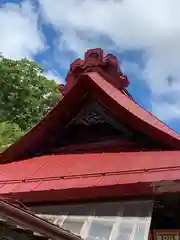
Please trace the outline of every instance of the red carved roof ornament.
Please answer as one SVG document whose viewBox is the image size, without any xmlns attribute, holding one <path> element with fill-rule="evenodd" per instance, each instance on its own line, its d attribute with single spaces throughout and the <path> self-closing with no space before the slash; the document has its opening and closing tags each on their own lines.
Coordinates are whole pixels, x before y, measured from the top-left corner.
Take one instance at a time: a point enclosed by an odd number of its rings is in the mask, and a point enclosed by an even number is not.
<svg viewBox="0 0 180 240">
<path fill-rule="evenodd" d="M 63 94 L 64 95 L 65 95 L 77 80 L 80 76 L 81 75 L 88 72 L 93 72 L 97 71 L 98 72 L 116 87 L 120 89 L 126 88 L 129 84 L 128 78 L 122 73 L 120 68 L 118 59 L 114 55 L 110 54 L 105 54 L 101 48 L 96 48 L 98 49 L 93 49 L 87 50 L 84 56 L 84 60 L 83 60 L 79 58 L 74 61 L 70 66 L 70 69 L 66 79 L 66 85 L 64 86 L 61 85 L 61 90 Z"/>
</svg>

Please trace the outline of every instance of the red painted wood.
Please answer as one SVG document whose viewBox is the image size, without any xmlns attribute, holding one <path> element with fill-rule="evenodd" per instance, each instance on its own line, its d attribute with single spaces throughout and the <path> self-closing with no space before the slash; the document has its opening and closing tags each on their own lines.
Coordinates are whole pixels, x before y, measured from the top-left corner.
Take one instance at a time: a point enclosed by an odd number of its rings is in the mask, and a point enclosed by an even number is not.
<svg viewBox="0 0 180 240">
<path fill-rule="evenodd" d="M 47 116 L 32 129 L 23 137 L 18 141 L 16 142 L 0 155 L 0 163 L 20 160 L 25 158 L 25 157 L 29 152 L 38 150 L 39 147 L 43 144 L 45 140 L 54 137 L 54 130 L 58 129 L 58 132 L 61 128 L 63 130 L 71 119 L 73 114 L 78 108 L 81 101 L 87 94 L 87 90 L 81 82 L 77 82 L 70 92 L 66 95 Z"/>
<path fill-rule="evenodd" d="M 102 49 L 98 48 L 99 49 L 91 49 L 86 52 L 84 58 L 84 60 L 78 59 L 77 59 L 70 65 L 70 69 L 66 79 L 66 84 L 64 87 L 63 92 L 66 96 L 66 93 L 71 89 L 73 85 L 77 80 L 80 75 L 86 72 L 93 72 L 98 69 L 102 69 L 102 71 L 105 75 L 106 80 L 119 89 L 122 89 L 128 86 L 129 84 L 128 78 L 122 73 L 120 68 L 119 65 L 118 59 L 114 55 L 110 54 L 105 55 Z"/>
<path fill-rule="evenodd" d="M 51 153 L 64 153 L 81 152 L 87 152 L 85 151 L 91 152 L 95 151 L 100 152 L 107 151 L 111 152 L 115 152 L 119 150 L 124 151 L 133 151 L 148 150 L 148 148 L 142 147 L 139 143 L 125 140 L 119 140 L 115 139 L 117 140 L 112 140 L 96 143 L 91 143 L 77 144 L 65 146 L 64 147 L 56 148 L 52 149 Z"/>
<path fill-rule="evenodd" d="M 121 121 L 127 123 L 132 127 L 137 130 L 144 133 L 154 139 L 160 140 L 161 142 L 173 147 L 176 149 L 180 149 L 180 135 L 170 128 L 165 124 L 154 116 L 149 112 L 141 107 L 136 102 L 131 100 L 128 96 L 124 94 L 105 80 L 98 72 L 92 72 L 94 73 L 89 73 L 85 76 L 81 77 L 84 79 L 82 81 L 86 83 L 90 89 L 93 89 L 94 96 L 101 100 L 105 105 Z"/>
</svg>

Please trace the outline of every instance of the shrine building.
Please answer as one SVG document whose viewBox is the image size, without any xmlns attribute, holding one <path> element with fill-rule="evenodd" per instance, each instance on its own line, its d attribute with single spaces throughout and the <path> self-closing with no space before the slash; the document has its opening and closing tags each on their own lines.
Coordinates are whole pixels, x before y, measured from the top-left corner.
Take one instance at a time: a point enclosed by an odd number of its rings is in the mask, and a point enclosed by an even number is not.
<svg viewBox="0 0 180 240">
<path fill-rule="evenodd" d="M 139 105 L 135 101 L 128 91 L 129 80 L 121 71 L 117 58 L 111 54 L 105 54 L 102 49 L 91 49 L 86 52 L 83 60 L 79 59 L 75 60 L 70 66 L 65 85 L 61 87 L 63 97 L 50 113 L 24 136 L 12 145 L 0 155 L 0 196 L 13 199 L 17 199 L 33 211 L 37 217 L 43 218 L 64 229 L 68 230 L 86 240 L 144 240 L 149 239 L 156 240 L 180 240 L 180 223 L 179 219 L 180 201 L 180 135 Z M 24 239 L 29 239 L 27 235 Z"/>
</svg>

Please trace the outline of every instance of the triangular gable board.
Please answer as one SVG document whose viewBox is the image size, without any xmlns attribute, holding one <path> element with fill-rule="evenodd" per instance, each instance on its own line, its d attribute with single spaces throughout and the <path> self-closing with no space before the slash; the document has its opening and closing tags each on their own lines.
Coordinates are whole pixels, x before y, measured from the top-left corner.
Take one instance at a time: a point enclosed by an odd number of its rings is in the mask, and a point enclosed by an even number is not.
<svg viewBox="0 0 180 240">
<path fill-rule="evenodd" d="M 74 136 L 75 141 L 74 144 L 78 143 L 78 142 L 82 143 L 95 142 L 97 143 L 103 141 L 107 141 L 113 139 L 130 139 L 130 138 L 132 134 L 124 125 L 116 120 L 112 115 L 100 102 L 95 102 L 94 100 L 94 102 L 90 104 L 80 111 L 74 119 L 71 124 L 67 130 L 70 134 Z M 72 139 L 72 138 L 68 139 L 68 140 L 70 144 L 73 144 Z"/>
<path fill-rule="evenodd" d="M 139 132 L 132 129 L 116 119 L 110 111 L 101 103 L 97 101 L 93 100 L 90 104 L 88 104 L 82 109 L 79 112 L 67 125 L 67 126 L 62 133 L 62 129 L 56 129 L 56 133 L 50 141 L 45 144 L 39 152 L 34 152 L 31 157 L 57 153 L 67 153 L 90 152 L 106 152 L 113 151 L 111 152 L 124 151 L 133 151 L 163 149 L 163 145 L 153 140 Z"/>
</svg>

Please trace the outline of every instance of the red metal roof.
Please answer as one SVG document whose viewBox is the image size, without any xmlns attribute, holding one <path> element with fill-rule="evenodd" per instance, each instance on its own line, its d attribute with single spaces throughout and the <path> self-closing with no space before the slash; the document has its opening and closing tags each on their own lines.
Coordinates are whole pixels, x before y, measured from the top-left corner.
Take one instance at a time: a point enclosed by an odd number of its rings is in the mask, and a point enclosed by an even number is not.
<svg viewBox="0 0 180 240">
<path fill-rule="evenodd" d="M 169 151 L 165 152 L 143 152 L 95 154 L 55 155 L 38 157 L 22 161 L 0 165 L 0 195 L 13 195 L 25 201 L 31 202 L 48 201 L 55 201 L 75 199 L 84 200 L 88 198 L 122 196 L 144 194 L 149 194 L 153 191 L 151 183 L 154 182 L 165 181 L 180 180 L 180 164 L 179 160 L 180 156 L 180 151 Z"/>
<path fill-rule="evenodd" d="M 179 164 L 180 151 L 158 152 L 127 152 L 92 154 L 75 154 L 53 155 L 38 157 L 17 162 L 0 165 L 0 195 L 13 195 L 24 201 L 32 202 L 51 201 L 60 201 L 74 199 L 84 200 L 90 198 L 108 197 L 144 194 L 149 194 L 153 192 L 152 182 L 180 180 L 180 162 Z M 43 120 L 21 139 L 0 155 L 0 162 L 16 161 L 25 158 L 27 153 L 31 155 L 32 151 L 41 152 L 41 147 L 46 145 L 46 139 L 51 139 L 56 132 L 57 128 L 63 131 L 65 127 L 80 110 L 86 104 L 87 96 L 97 100 L 104 104 L 118 120 L 124 122 L 130 127 L 163 144 L 176 150 L 180 149 L 180 135 L 178 134 L 150 113 L 141 107 L 124 92 L 122 88 L 128 84 L 127 80 L 118 69 L 115 60 L 115 68 L 110 68 L 101 61 L 102 53 L 100 50 L 98 64 L 94 64 L 94 57 L 90 56 L 86 56 L 86 62 L 81 67 L 81 61 L 75 64 L 77 66 L 71 66 L 71 70 L 74 69 L 73 74 L 68 75 L 68 82 L 65 96 L 57 105 Z M 114 64 L 112 56 L 108 60 L 111 65 Z"/>
<path fill-rule="evenodd" d="M 129 85 L 127 80 L 123 75 L 119 69 L 118 71 L 117 61 L 114 62 L 114 58 L 110 55 L 109 60 L 109 64 L 116 66 L 107 70 L 104 64 L 105 59 L 102 60 L 103 53 L 102 50 L 94 50 L 88 52 L 85 56 L 85 64 L 78 61 L 71 65 L 71 70 L 73 74 L 68 75 L 68 80 L 66 94 L 62 100 L 58 104 L 43 120 L 21 139 L 15 143 L 0 155 L 0 162 L 16 161 L 25 158 L 27 153 L 32 154 L 32 151 L 40 152 L 45 140 L 50 139 L 56 132 L 57 128 L 63 130 L 68 123 L 72 120 L 72 116 L 78 113 L 80 107 L 84 104 L 86 99 L 85 96 L 90 93 L 93 97 L 104 104 L 120 121 L 124 122 L 136 130 L 145 134 L 149 137 L 163 144 L 176 150 L 180 149 L 180 135 L 175 132 L 162 122 L 136 103 L 123 91 L 123 87 Z M 94 58 L 94 53 L 95 53 L 98 59 Z"/>
<path fill-rule="evenodd" d="M 124 109 L 138 118 L 139 122 L 143 121 L 157 129 L 179 140 L 180 140 L 180 135 L 170 128 L 168 126 L 153 115 L 151 113 L 144 109 L 134 101 L 127 95 L 124 94 L 107 81 L 99 74 L 97 72 L 93 72 L 87 74 L 91 80 L 96 85 L 101 89 L 120 106 L 124 108 Z"/>
<path fill-rule="evenodd" d="M 108 82 L 97 72 L 93 73 L 88 73 L 83 75 L 73 86 L 68 93 L 50 113 L 43 120 L 21 139 L 10 147 L 0 155 L 0 162 L 11 161 L 22 159 L 23 154 L 34 149 L 45 139 L 51 138 L 53 133 L 54 135 L 57 127 L 63 129 L 70 115 L 69 113 L 71 109 L 79 107 L 79 99 L 83 96 L 89 91 L 97 98 L 105 104 L 107 108 L 109 108 L 119 120 L 128 123 L 132 127 L 137 130 L 151 137 L 152 139 L 157 140 L 170 146 L 177 150 L 180 149 L 180 135 L 178 134 L 150 113 L 141 107 L 133 101 L 126 95 Z"/>
</svg>

